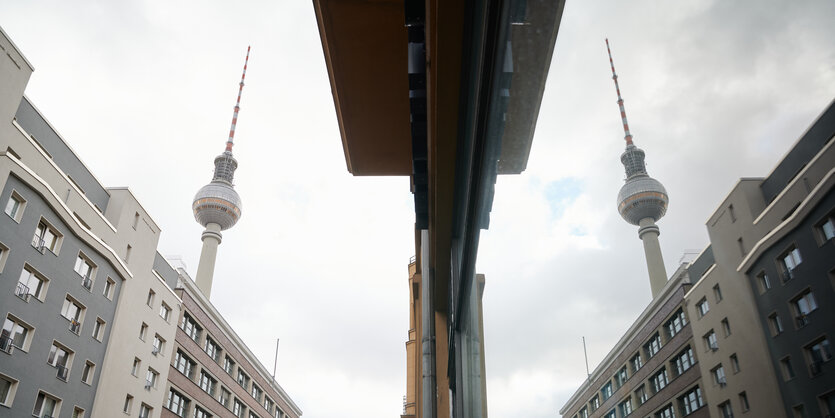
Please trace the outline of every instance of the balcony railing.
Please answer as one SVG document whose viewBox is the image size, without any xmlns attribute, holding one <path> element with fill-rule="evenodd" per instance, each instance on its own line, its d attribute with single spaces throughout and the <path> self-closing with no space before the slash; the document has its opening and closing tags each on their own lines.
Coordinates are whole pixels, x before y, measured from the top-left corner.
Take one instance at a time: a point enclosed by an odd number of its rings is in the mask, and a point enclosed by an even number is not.
<svg viewBox="0 0 835 418">
<path fill-rule="evenodd" d="M 15 290 L 15 295 L 27 302 L 28 302 L 30 293 L 29 292 L 30 289 L 25 284 L 18 282 L 16 287 Z"/>
<path fill-rule="evenodd" d="M 10 337 L 4 336 L 0 336 L 0 351 L 4 352 L 8 354 L 12 354 L 13 349 L 14 345 L 13 346 L 13 341 Z"/>
<path fill-rule="evenodd" d="M 46 248 L 45 241 L 41 238 L 37 236 L 36 235 L 33 239 L 32 243 L 31 243 L 34 248 L 42 254 L 45 253 Z"/>
<path fill-rule="evenodd" d="M 57 378 L 65 382 L 67 381 L 68 377 L 69 369 L 66 367 L 62 365 L 56 365 L 57 371 Z"/>
<path fill-rule="evenodd" d="M 810 371 L 812 375 L 812 376 L 816 376 L 822 373 L 822 366 L 823 362 L 821 361 L 815 361 L 810 364 Z"/>
<path fill-rule="evenodd" d="M 78 335 L 80 331 L 80 328 L 81 324 L 79 321 L 72 319 L 70 322 L 69 330 L 75 334 Z"/>
<path fill-rule="evenodd" d="M 155 345 L 152 349 L 152 354 L 156 356 L 157 355 L 160 353 L 160 347 L 156 346 Z"/>
<path fill-rule="evenodd" d="M 712 343 L 709 343 L 709 348 L 713 351 L 717 351 L 718 349 L 718 343 L 714 342 L 710 342 Z"/>
<path fill-rule="evenodd" d="M 802 328 L 809 324 L 809 320 L 807 315 L 806 314 L 802 314 L 796 317 L 796 319 L 798 328 Z"/>
<path fill-rule="evenodd" d="M 92 283 L 93 283 L 91 279 L 87 277 L 84 277 L 82 280 L 82 286 L 89 291 L 92 287 Z"/>
<path fill-rule="evenodd" d="M 150 380 L 146 380 L 144 388 L 146 389 L 144 390 L 150 390 L 153 386 L 153 384 Z"/>
<path fill-rule="evenodd" d="M 782 282 L 785 283 L 793 279 L 795 275 L 792 270 L 788 269 L 787 269 L 782 272 L 781 277 Z"/>
</svg>

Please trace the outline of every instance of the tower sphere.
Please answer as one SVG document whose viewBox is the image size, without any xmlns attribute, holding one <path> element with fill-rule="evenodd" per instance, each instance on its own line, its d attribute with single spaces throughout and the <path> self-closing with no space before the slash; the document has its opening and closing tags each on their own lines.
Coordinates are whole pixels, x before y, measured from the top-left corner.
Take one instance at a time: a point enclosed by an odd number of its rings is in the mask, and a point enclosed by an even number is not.
<svg viewBox="0 0 835 418">
<path fill-rule="evenodd" d="M 192 205 L 194 216 L 197 222 L 205 227 L 211 223 L 218 224 L 222 230 L 228 229 L 235 225 L 241 215 L 241 198 L 231 185 L 221 181 L 213 181 L 202 187 L 196 194 Z"/>
<path fill-rule="evenodd" d="M 623 185 L 618 194 L 618 208 L 619 212 L 624 219 L 631 224 L 638 225 L 642 219 L 649 218 L 656 222 L 665 215 L 668 204 L 668 196 L 666 191 L 662 184 L 653 178 L 646 175 L 632 177 Z"/>
</svg>

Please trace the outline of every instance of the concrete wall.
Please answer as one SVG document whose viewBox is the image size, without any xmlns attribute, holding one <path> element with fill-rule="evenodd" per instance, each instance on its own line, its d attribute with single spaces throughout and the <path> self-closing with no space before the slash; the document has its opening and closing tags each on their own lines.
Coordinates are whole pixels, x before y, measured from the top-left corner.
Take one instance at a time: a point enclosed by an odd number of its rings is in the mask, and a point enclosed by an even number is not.
<svg viewBox="0 0 835 418">
<path fill-rule="evenodd" d="M 76 236 L 66 222 L 75 222 L 58 214 L 33 188 L 10 173 L 10 164 L 0 162 L 0 184 L 4 183 L 0 199 L 4 208 L 13 190 L 27 200 L 20 224 L 4 213 L 0 214 L 0 242 L 9 249 L 6 263 L 0 274 L 0 314 L 4 322 L 8 313 L 34 327 L 28 351 L 16 348 L 11 355 L 0 353 L 0 373 L 18 379 L 19 383 L 13 406 L 6 412 L 16 416 L 27 416 L 31 413 L 39 390 L 45 391 L 63 400 L 61 411 L 63 416 L 70 417 L 74 406 L 78 406 L 90 413 L 103 366 L 105 353 L 114 322 L 114 316 L 119 299 L 123 278 L 110 264 L 106 257 L 85 242 L 87 238 Z M 49 280 L 43 301 L 30 297 L 27 302 L 15 295 L 14 291 L 23 268 L 28 264 Z M 43 254 L 30 245 L 36 228 L 42 217 L 63 236 L 57 254 L 47 249 Z M 54 340 L 73 351 L 67 383 L 56 378 L 56 369 L 47 364 L 47 357 Z M 78 336 L 69 330 L 70 321 L 60 315 L 67 294 L 85 307 Z M 80 251 L 96 265 L 92 288 L 88 290 L 82 286 L 82 279 L 73 269 Z M 82 370 L 87 360 L 96 365 L 94 377 L 90 385 L 81 383 Z M 98 317 L 107 323 L 102 341 L 94 340 L 92 333 Z M 111 301 L 103 293 L 108 277 L 116 283 Z M 5 408 L 0 407 L 0 416 Z"/>
<path fill-rule="evenodd" d="M 28 81 L 34 69 L 7 36 L 0 27 L 0 120 L 5 124 L 13 119 Z"/>
</svg>

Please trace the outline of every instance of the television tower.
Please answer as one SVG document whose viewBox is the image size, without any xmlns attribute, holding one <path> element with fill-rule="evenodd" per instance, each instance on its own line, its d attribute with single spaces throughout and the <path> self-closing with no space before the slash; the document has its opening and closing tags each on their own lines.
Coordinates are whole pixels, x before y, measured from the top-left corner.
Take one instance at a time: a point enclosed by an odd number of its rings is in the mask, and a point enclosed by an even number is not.
<svg viewBox="0 0 835 418">
<path fill-rule="evenodd" d="M 195 219 L 200 224 L 205 227 L 201 238 L 203 243 L 196 278 L 196 285 L 206 297 L 210 298 L 214 270 L 218 247 L 222 240 L 221 232 L 234 226 L 241 216 L 241 200 L 233 185 L 233 177 L 238 165 L 232 153 L 233 142 L 249 55 L 250 47 L 248 47 L 232 121 L 225 151 L 214 159 L 215 168 L 213 177 L 210 183 L 202 187 L 195 196 L 192 206 Z"/>
<path fill-rule="evenodd" d="M 656 222 L 665 215 L 668 204 L 668 195 L 662 184 L 647 174 L 645 163 L 645 152 L 633 144 L 618 83 L 618 77 L 615 70 L 607 38 L 606 44 L 613 76 L 618 98 L 617 102 L 620 110 L 625 134 L 626 148 L 620 158 L 626 172 L 626 180 L 618 195 L 618 211 L 625 220 L 633 225 L 639 226 L 638 234 L 643 243 L 653 299 L 657 296 L 666 284 L 667 276 L 658 239 L 660 232 Z"/>
</svg>

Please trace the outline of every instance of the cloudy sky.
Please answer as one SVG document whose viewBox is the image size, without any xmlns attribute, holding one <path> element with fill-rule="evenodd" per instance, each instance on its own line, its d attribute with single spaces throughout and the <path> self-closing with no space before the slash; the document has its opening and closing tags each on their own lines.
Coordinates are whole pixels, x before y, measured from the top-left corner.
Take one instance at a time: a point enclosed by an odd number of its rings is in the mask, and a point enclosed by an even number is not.
<svg viewBox="0 0 835 418">
<path fill-rule="evenodd" d="M 201 228 L 189 213 L 192 195 L 212 177 L 212 158 L 223 150 L 247 44 L 253 49 L 236 137 L 237 186 L 244 203 L 243 219 L 224 235 L 215 276 L 213 302 L 268 368 L 272 367 L 275 338 L 281 338 L 278 379 L 309 417 L 379 417 L 399 415 L 405 390 L 405 346 L 408 324 L 407 262 L 414 251 L 412 198 L 407 178 L 354 178 L 347 172 L 311 1 L 54 2 L 0 2 L 0 24 L 36 68 L 26 93 L 106 186 L 129 186 L 162 228 L 161 253 L 183 257 L 193 275 L 199 258 Z M 624 143 L 604 41 L 609 36 L 635 143 L 646 151 L 649 172 L 666 186 L 671 200 L 668 214 L 659 224 L 667 269 L 672 273 L 684 252 L 703 248 L 707 244 L 704 222 L 740 176 L 765 176 L 835 95 L 835 3 L 826 0 L 795 2 L 773 0 L 638 2 L 569 1 L 564 13 L 527 170 L 522 175 L 499 178 L 490 229 L 483 233 L 477 269 L 488 277 L 484 301 L 489 410 L 493 417 L 553 417 L 585 378 L 581 337 L 587 338 L 590 367 L 594 368 L 651 299 L 638 231 L 618 217 L 614 203 L 624 175 L 618 159 Z"/>
</svg>

